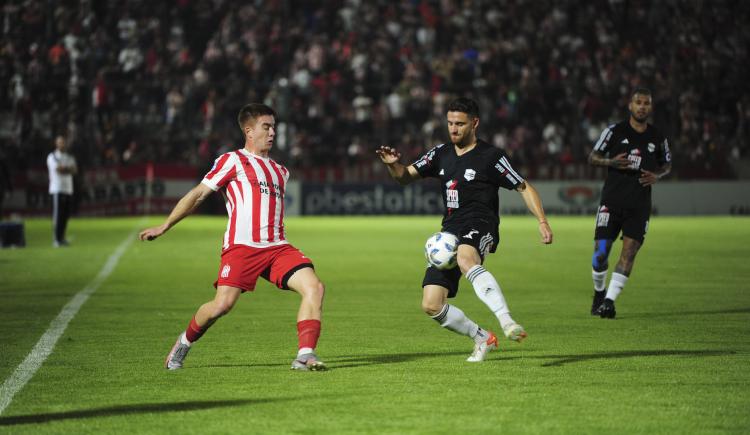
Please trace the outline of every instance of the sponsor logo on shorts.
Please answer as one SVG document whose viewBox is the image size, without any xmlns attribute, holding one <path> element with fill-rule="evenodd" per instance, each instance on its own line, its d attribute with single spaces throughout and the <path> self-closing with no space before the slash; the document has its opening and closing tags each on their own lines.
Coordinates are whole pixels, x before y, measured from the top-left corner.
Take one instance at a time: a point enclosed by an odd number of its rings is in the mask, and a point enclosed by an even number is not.
<svg viewBox="0 0 750 435">
<path fill-rule="evenodd" d="M 466 238 L 471 239 L 473 238 L 473 234 L 477 234 L 480 232 L 477 230 L 471 230 L 471 231 L 462 237 Z"/>
<path fill-rule="evenodd" d="M 221 278 L 228 278 L 231 269 L 230 265 L 224 265 L 221 272 Z"/>
<path fill-rule="evenodd" d="M 597 214 L 597 227 L 607 227 L 610 216 L 609 209 L 605 206 L 601 206 Z"/>
</svg>

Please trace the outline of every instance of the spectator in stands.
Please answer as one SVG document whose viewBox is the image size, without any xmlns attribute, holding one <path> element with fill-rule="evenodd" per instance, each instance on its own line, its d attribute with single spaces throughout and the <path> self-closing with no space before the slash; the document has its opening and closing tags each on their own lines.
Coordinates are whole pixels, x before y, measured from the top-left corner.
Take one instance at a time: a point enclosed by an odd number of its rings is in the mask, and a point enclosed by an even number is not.
<svg viewBox="0 0 750 435">
<path fill-rule="evenodd" d="M 399 2 L 339 0 L 331 2 L 306 2 L 298 7 L 282 1 L 264 5 L 273 13 L 261 14 L 254 3 L 237 6 L 226 0 L 206 2 L 152 2 L 143 8 L 143 1 L 59 3 L 51 10 L 40 0 L 9 0 L 4 8 L 3 43 L 0 47 L 0 75 L 16 109 L 22 158 L 29 162 L 46 153 L 44 147 L 28 148 L 28 139 L 44 124 L 60 130 L 73 117 L 83 135 L 80 157 L 100 162 L 108 148 L 98 144 L 135 128 L 166 144 L 159 154 L 173 161 L 201 160 L 185 155 L 184 143 L 198 144 L 212 133 L 229 139 L 235 134 L 226 122 L 232 109 L 248 100 L 267 100 L 277 107 L 291 146 L 279 151 L 304 174 L 320 165 L 349 166 L 369 160 L 348 152 L 353 132 L 360 134 L 360 145 L 367 147 L 409 136 L 432 141 L 425 133 L 441 123 L 439 102 L 460 95 L 474 96 L 488 117 L 484 130 L 497 146 L 504 146 L 524 172 L 549 164 L 540 158 L 554 157 L 584 167 L 591 141 L 586 136 L 620 118 L 631 87 L 645 84 L 657 90 L 655 120 L 684 149 L 673 171 L 678 176 L 729 176 L 716 169 L 733 157 L 748 158 L 747 116 L 750 93 L 744 78 L 750 75 L 750 27 L 741 25 L 750 19 L 750 9 L 742 2 L 719 0 L 712 2 L 595 2 L 582 7 L 576 2 L 543 0 L 522 6 L 490 0 L 476 0 L 466 9 L 448 1 Z M 106 103 L 78 104 L 75 87 L 85 87 L 83 95 L 106 94 Z M 421 140 L 401 149 L 409 156 L 425 151 Z M 151 106 L 170 112 L 158 121 L 145 115 Z M 305 153 L 300 153 L 292 138 L 305 138 Z M 690 155 L 699 156 L 710 168 L 691 163 Z M 552 133 L 553 141 L 543 131 L 553 123 L 560 127 Z M 58 117 L 50 124 L 31 120 Z M 107 71 L 103 90 L 100 71 Z M 181 126 L 174 137 L 174 121 Z"/>
</svg>

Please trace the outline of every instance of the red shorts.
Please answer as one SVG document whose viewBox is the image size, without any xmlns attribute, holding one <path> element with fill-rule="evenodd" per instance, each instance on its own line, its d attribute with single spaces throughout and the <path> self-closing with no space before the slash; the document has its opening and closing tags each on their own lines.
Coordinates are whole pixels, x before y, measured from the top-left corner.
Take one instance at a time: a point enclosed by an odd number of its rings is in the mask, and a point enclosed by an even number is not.
<svg viewBox="0 0 750 435">
<path fill-rule="evenodd" d="M 313 267 L 312 261 L 290 243 L 266 248 L 258 248 L 242 245 L 238 245 L 222 253 L 218 278 L 214 284 L 214 288 L 220 285 L 238 288 L 244 292 L 254 290 L 258 276 L 262 277 L 282 289 L 288 289 L 287 282 L 294 272 L 305 267 Z"/>
</svg>

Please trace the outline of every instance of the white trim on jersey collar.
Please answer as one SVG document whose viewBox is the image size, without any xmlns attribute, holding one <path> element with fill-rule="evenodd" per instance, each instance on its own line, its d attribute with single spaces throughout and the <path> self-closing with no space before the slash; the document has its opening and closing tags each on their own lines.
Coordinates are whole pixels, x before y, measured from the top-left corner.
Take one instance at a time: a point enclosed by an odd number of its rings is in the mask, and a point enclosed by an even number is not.
<svg viewBox="0 0 750 435">
<path fill-rule="evenodd" d="M 244 154 L 248 157 L 254 157 L 268 161 L 269 160 L 273 160 L 269 157 L 264 157 L 256 154 L 249 151 L 244 148 L 240 148 L 239 151 Z"/>
</svg>

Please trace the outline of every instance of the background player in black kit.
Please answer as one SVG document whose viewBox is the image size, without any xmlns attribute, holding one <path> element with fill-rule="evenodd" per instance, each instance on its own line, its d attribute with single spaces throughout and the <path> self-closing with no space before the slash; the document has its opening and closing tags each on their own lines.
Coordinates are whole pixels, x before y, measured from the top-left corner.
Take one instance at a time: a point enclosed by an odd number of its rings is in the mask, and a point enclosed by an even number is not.
<svg viewBox="0 0 750 435">
<path fill-rule="evenodd" d="M 522 341 L 527 335 L 523 327 L 512 319 L 501 289 L 493 275 L 482 267 L 484 256 L 495 251 L 498 243 L 499 209 L 498 188 L 514 189 L 520 193 L 529 209 L 539 221 L 539 230 L 544 244 L 552 243 L 553 235 L 544 213 L 537 191 L 513 169 L 505 153 L 476 137 L 476 131 L 479 125 L 478 106 L 472 99 L 460 98 L 447 105 L 447 121 L 451 144 L 439 144 L 410 166 L 399 163 L 400 153 L 391 147 L 381 146 L 377 153 L 393 178 L 403 185 L 424 177 L 439 178 L 445 188 L 442 193 L 445 207 L 441 230 L 456 235 L 459 239 L 457 258 L 458 268 L 443 270 L 428 266 L 423 281 L 422 309 L 446 329 L 475 339 L 474 351 L 467 361 L 478 362 L 484 359 L 488 351 L 497 347 L 497 338 L 492 332 L 482 329 L 455 306 L 447 304 L 447 299 L 456 295 L 461 274 L 465 275 L 472 284 L 478 297 L 491 309 L 498 319 L 506 337 L 515 341 Z"/>
<path fill-rule="evenodd" d="M 650 89 L 638 88 L 633 91 L 628 107 L 630 114 L 629 119 L 610 126 L 604 130 L 589 156 L 589 162 L 594 165 L 607 166 L 608 171 L 596 220 L 594 255 L 592 259 L 592 276 L 595 290 L 590 314 L 606 318 L 614 318 L 616 314 L 614 302 L 626 283 L 631 272 L 636 254 L 643 243 L 648 226 L 651 209 L 651 186 L 659 179 L 668 174 L 671 168 L 671 156 L 667 140 L 655 127 L 646 122 L 652 110 L 652 101 Z M 605 284 L 608 266 L 608 258 L 614 239 L 622 232 L 622 252 L 611 278 L 605 295 Z"/>
</svg>

